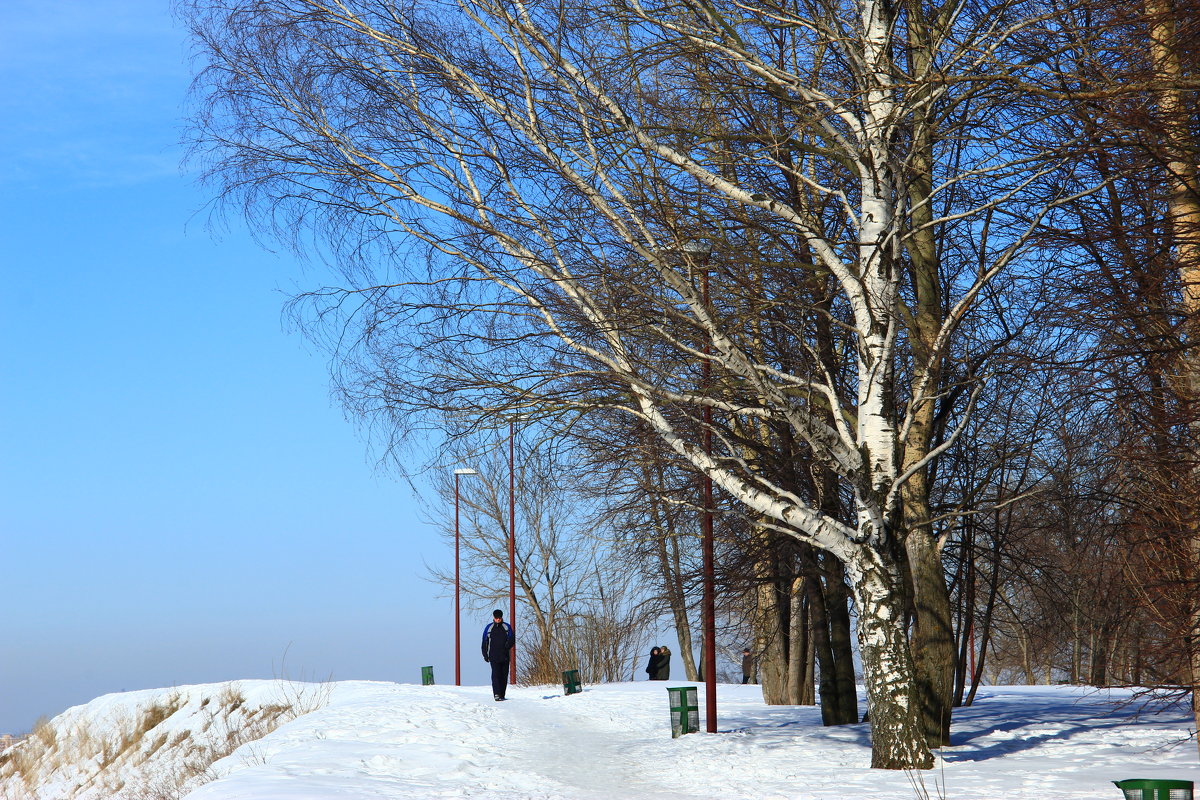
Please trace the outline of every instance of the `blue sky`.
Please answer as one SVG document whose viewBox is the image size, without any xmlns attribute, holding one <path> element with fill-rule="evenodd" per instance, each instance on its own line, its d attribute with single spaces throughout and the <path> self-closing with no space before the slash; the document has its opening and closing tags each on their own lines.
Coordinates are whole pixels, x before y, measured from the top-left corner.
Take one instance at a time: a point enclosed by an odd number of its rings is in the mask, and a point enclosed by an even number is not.
<svg viewBox="0 0 1200 800">
<path fill-rule="evenodd" d="M 330 398 L 325 359 L 282 324 L 281 309 L 290 291 L 324 284 L 321 271 L 262 249 L 236 228 L 214 235 L 207 229 L 206 194 L 181 168 L 181 120 L 190 73 L 186 41 L 165 0 L 5 0 L 0 12 L 0 279 L 0 619 L 0 732 L 26 731 L 36 719 L 110 691 L 288 674 L 299 676 L 416 681 L 421 665 L 434 664 L 440 682 L 452 679 L 451 603 L 422 578 L 425 562 L 444 563 L 450 554 L 421 516 L 408 486 L 375 469 L 366 445 Z M 464 681 L 482 684 L 487 678 L 473 651 L 476 624 L 465 619 Z"/>
</svg>

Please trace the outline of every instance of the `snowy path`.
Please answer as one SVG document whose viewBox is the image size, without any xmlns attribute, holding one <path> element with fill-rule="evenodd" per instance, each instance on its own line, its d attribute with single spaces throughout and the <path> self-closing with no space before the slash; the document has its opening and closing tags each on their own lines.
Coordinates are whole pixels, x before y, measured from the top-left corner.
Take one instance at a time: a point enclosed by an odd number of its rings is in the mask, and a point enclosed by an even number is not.
<svg viewBox="0 0 1200 800">
<path fill-rule="evenodd" d="M 620 797 L 693 798 L 697 795 L 678 793 L 645 770 L 645 765 L 635 757 L 640 741 L 631 741 L 631 731 L 614 725 L 606 718 L 598 718 L 590 704 L 574 702 L 580 698 L 549 695 L 538 701 L 520 697 L 505 702 L 497 711 L 502 716 L 511 735 L 509 753 L 513 763 L 559 785 L 560 797 L 603 800 Z"/>
<path fill-rule="evenodd" d="M 670 743 L 664 691 L 656 731 L 646 731 L 650 709 L 641 709 L 639 724 L 630 726 L 627 702 L 608 709 L 581 696 L 564 697 L 544 687 L 510 689 L 508 702 L 495 703 L 485 687 L 419 687 L 389 684 L 355 684 L 354 697 L 340 698 L 337 691 L 330 706 L 296 721 L 222 763 L 232 774 L 189 795 L 190 800 L 267 800 L 343 796 L 335 787 L 354 786 L 354 798 L 504 798 L 604 800 L 632 796 L 687 800 L 711 795 L 678 791 L 659 778 L 636 753 L 650 743 L 651 737 Z"/>
<path fill-rule="evenodd" d="M 494 703 L 487 687 L 432 687 L 348 681 L 335 686 L 330 705 L 282 727 L 216 765 L 221 778 L 192 792 L 187 800 L 440 800 L 450 798 L 481 800 L 831 800 L 904 800 L 918 795 L 906 774 L 871 770 L 867 729 L 864 724 L 822 729 L 815 707 L 765 707 L 758 687 L 720 686 L 720 733 L 670 738 L 665 686 L 641 682 L 588 687 L 583 694 L 565 697 L 554 687 L 512 688 L 507 703 Z M 1117 703 L 1129 693 L 1093 691 L 1077 687 L 988 687 L 974 707 L 956 713 L 953 747 L 941 750 L 941 767 L 923 776 L 930 794 L 965 800 L 1010 800 L 1014 797 L 1043 796 L 1066 800 L 1120 800 L 1111 780 L 1135 777 L 1200 779 L 1186 708 L 1140 717 Z"/>
</svg>

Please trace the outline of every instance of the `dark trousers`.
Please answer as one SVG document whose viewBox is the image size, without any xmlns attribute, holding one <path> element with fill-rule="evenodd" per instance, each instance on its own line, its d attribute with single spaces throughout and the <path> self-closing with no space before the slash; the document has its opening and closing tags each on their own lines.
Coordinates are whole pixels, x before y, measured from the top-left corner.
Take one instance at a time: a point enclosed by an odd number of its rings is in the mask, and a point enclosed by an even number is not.
<svg viewBox="0 0 1200 800">
<path fill-rule="evenodd" d="M 502 698 L 505 696 L 510 667 L 510 661 L 506 659 L 502 661 L 493 660 L 490 662 L 491 668 L 492 682 L 493 692 L 494 696 Z"/>
</svg>

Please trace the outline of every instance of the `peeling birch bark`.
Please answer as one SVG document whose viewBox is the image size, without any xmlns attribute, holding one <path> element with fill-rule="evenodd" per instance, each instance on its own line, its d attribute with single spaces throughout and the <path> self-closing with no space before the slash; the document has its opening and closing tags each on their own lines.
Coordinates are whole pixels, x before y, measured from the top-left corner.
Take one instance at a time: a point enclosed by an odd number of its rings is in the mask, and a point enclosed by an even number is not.
<svg viewBox="0 0 1200 800">
<path fill-rule="evenodd" d="M 898 569 L 873 552 L 847 565 L 858 611 L 858 641 L 863 661 L 872 739 L 872 767 L 886 769 L 927 769 L 933 767 L 933 758 L 922 736 L 913 737 L 913 731 L 921 728 L 913 692 L 913 669 L 903 624 L 896 624 L 906 616 L 901 583 L 903 578 Z"/>
</svg>

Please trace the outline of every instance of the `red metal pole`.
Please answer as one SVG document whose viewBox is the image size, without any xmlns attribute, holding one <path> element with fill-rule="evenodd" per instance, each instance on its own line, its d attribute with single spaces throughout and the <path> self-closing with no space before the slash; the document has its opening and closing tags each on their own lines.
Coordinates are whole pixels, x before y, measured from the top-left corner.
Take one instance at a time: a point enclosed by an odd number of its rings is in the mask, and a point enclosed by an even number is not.
<svg viewBox="0 0 1200 800">
<path fill-rule="evenodd" d="M 514 456 L 514 423 L 510 420 L 509 429 L 510 502 L 510 526 L 508 546 L 509 552 L 510 603 L 509 614 L 509 623 L 512 627 L 514 634 L 514 646 L 511 654 L 510 667 L 510 683 L 515 685 L 517 677 L 517 671 L 515 653 L 515 634 L 516 630 L 515 615 L 515 479 Z"/>
<path fill-rule="evenodd" d="M 460 648 L 461 644 L 460 621 L 460 577 L 459 566 L 460 562 L 459 509 L 459 475 L 456 471 L 454 476 L 455 484 L 455 622 L 454 631 L 455 653 L 455 686 L 461 686 L 461 659 Z"/>
<path fill-rule="evenodd" d="M 967 565 L 968 571 L 968 596 L 969 600 L 968 611 L 969 616 L 968 625 L 970 656 L 969 660 L 970 678 L 970 683 L 973 688 L 975 684 L 976 670 L 975 657 L 976 647 L 974 625 L 975 585 L 974 550 L 972 538 L 972 548 L 969 552 Z"/>
<path fill-rule="evenodd" d="M 705 648 L 704 667 L 706 689 L 706 710 L 707 732 L 717 733 L 716 662 L 715 639 L 715 601 L 713 541 L 713 491 L 711 478 L 706 471 L 703 478 L 703 500 L 704 506 L 702 536 L 703 578 L 703 619 Z M 705 455 L 712 456 L 712 408 L 706 405 L 703 410 L 704 431 L 703 438 Z M 706 339 L 704 346 L 705 359 L 702 364 L 702 382 L 705 395 L 707 395 L 711 378 L 710 341 Z M 709 276 L 706 268 L 703 275 L 703 304 L 707 310 L 709 299 Z"/>
<path fill-rule="evenodd" d="M 974 620 L 971 619 L 968 625 L 970 654 L 969 663 L 970 673 L 970 682 L 972 687 L 974 686 L 976 673 L 976 648 L 974 626 Z"/>
</svg>

